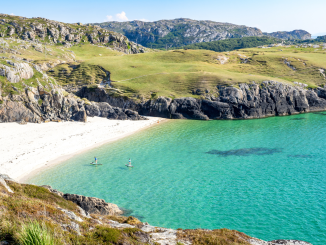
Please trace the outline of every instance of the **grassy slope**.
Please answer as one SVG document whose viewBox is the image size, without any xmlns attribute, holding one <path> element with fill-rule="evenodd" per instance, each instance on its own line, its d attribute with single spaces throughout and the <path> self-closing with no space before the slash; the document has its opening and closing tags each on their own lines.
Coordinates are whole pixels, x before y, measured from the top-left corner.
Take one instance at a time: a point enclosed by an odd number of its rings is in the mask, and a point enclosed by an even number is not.
<svg viewBox="0 0 326 245">
<path fill-rule="evenodd" d="M 237 72 L 230 71 L 228 66 L 221 66 L 216 59 L 219 54 L 211 51 L 195 50 L 182 50 L 163 52 L 153 52 L 139 55 L 125 56 L 108 56 L 102 55 L 101 57 L 88 55 L 86 57 L 80 52 L 78 46 L 72 49 L 76 54 L 78 59 L 83 59 L 86 63 L 93 64 L 98 64 L 111 72 L 111 80 L 116 81 L 113 86 L 124 90 L 125 94 L 129 96 L 134 93 L 148 97 L 153 93 L 160 95 L 172 97 L 190 96 L 193 89 L 202 88 L 212 89 L 218 84 L 224 83 L 231 84 L 239 82 L 248 82 L 252 80 L 252 76 L 248 74 L 244 75 Z M 265 76 L 259 76 L 255 79 L 265 80 L 270 78 Z M 98 52 L 102 52 L 99 48 Z"/>
<path fill-rule="evenodd" d="M 326 52 L 320 48 L 317 52 L 311 48 L 291 48 L 277 47 L 266 49 L 253 48 L 221 53 L 205 50 L 178 50 L 163 52 L 155 52 L 133 55 L 125 55 L 98 47 L 85 45 L 81 47 L 76 46 L 71 49 L 76 53 L 77 59 L 88 64 L 99 65 L 110 71 L 113 86 L 122 90 L 126 96 L 141 95 L 148 99 L 151 95 L 175 97 L 188 96 L 199 97 L 191 94 L 193 89 L 209 89 L 213 92 L 218 84 L 233 85 L 245 82 L 260 82 L 264 80 L 273 80 L 290 84 L 294 81 L 306 83 L 312 87 L 326 83 L 317 68 L 326 68 Z M 229 57 L 228 62 L 222 66 L 217 59 L 219 55 Z M 295 72 L 284 63 L 284 58 L 288 58 L 297 69 Z M 241 64 L 239 55 L 244 55 L 249 58 L 249 63 L 245 64 Z"/>
<path fill-rule="evenodd" d="M 8 181 L 7 183 L 14 192 L 13 194 L 8 192 L 3 185 L 0 184 L 0 242 L 4 240 L 12 244 L 23 244 L 20 240 L 20 235 L 24 227 L 31 223 L 41 224 L 42 227 L 46 227 L 47 232 L 53 239 L 54 243 L 26 243 L 29 244 L 44 244 L 48 245 L 55 244 L 59 245 L 64 244 L 87 244 L 91 245 L 108 244 L 123 244 L 146 245 L 140 240 L 141 231 L 137 228 L 129 228 L 119 229 L 110 227 L 109 220 L 114 220 L 120 223 L 127 223 L 133 225 L 140 223 L 137 219 L 131 217 L 91 215 L 91 219 L 80 216 L 77 205 L 60 197 L 55 194 L 51 193 L 45 188 L 31 185 L 20 184 Z M 194 245 L 214 244 L 233 245 L 249 245 L 246 241 L 249 237 L 241 232 L 225 229 L 213 230 L 215 231 L 192 230 L 178 231 L 178 238 L 192 241 Z M 72 220 L 57 208 L 60 207 L 73 212 L 82 218 L 82 222 Z M 68 227 L 65 231 L 61 226 L 72 222 L 79 224 L 80 230 L 80 235 Z M 99 225 L 99 218 L 102 224 Z"/>
<path fill-rule="evenodd" d="M 278 47 L 263 49 L 253 48 L 221 53 L 205 50 L 178 50 L 154 52 L 132 55 L 126 55 L 117 51 L 93 45 L 86 44 L 72 47 L 71 49 L 76 55 L 77 64 L 81 63 L 83 67 L 78 71 L 72 72 L 73 76 L 64 81 L 65 69 L 69 73 L 71 69 L 66 65 L 62 65 L 55 68 L 53 74 L 57 74 L 57 81 L 63 84 L 83 82 L 87 84 L 97 83 L 103 75 L 101 71 L 93 71 L 93 65 L 98 65 L 109 71 L 111 75 L 112 85 L 123 92 L 118 94 L 130 97 L 140 97 L 151 98 L 159 96 L 167 96 L 173 98 L 186 96 L 199 97 L 198 95 L 193 95 L 192 91 L 198 89 L 209 89 L 212 96 L 217 94 L 216 85 L 231 85 L 236 86 L 240 83 L 260 82 L 264 80 L 273 80 L 291 84 L 295 81 L 305 83 L 312 87 L 325 85 L 325 80 L 318 70 L 320 68 L 326 68 L 326 52 L 322 48 L 316 49 L 312 48 Z M 16 57 L 32 59 L 36 63 L 53 62 L 60 59 L 67 62 L 72 61 L 71 53 L 61 46 L 51 46 L 46 47 L 52 50 L 46 54 L 38 52 L 32 47 L 25 49 L 18 49 L 22 54 Z M 286 57 L 297 69 L 294 71 L 283 62 Z M 228 61 L 223 65 L 218 61 L 218 57 L 229 57 Z M 240 57 L 248 57 L 248 64 L 241 63 Z M 19 47 L 20 43 L 10 42 L 10 48 Z M 6 54 L 2 56 L 9 57 L 13 54 Z M 87 76 L 93 78 L 87 80 Z M 63 73 L 59 71 L 63 68 Z"/>
</svg>

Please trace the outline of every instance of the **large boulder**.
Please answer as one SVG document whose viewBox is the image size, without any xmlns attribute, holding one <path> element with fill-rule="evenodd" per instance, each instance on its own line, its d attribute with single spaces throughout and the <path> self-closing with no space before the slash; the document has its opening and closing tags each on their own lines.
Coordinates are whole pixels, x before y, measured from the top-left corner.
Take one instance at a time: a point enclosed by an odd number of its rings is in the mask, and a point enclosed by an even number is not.
<svg viewBox="0 0 326 245">
<path fill-rule="evenodd" d="M 63 197 L 65 199 L 71 201 L 75 203 L 87 212 L 91 214 L 112 215 L 119 215 L 123 214 L 123 212 L 116 204 L 108 203 L 101 199 L 93 197 L 88 197 L 80 195 L 72 194 L 64 194 Z"/>
</svg>

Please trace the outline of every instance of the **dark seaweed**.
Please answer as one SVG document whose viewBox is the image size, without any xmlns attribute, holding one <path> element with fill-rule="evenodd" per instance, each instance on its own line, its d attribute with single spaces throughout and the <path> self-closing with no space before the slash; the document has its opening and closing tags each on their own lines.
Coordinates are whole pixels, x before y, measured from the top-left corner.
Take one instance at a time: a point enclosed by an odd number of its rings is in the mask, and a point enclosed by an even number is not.
<svg viewBox="0 0 326 245">
<path fill-rule="evenodd" d="M 289 119 L 292 120 L 306 120 L 308 118 L 292 118 L 294 119 Z"/>
<path fill-rule="evenodd" d="M 282 149 L 278 148 L 241 148 L 243 149 L 227 150 L 229 151 L 212 150 L 205 153 L 217 155 L 224 157 L 233 156 L 241 156 L 260 155 L 271 155 L 277 153 L 281 153 L 282 151 Z"/>
<path fill-rule="evenodd" d="M 288 157 L 299 158 L 313 158 L 313 156 L 311 155 L 288 155 Z"/>
<path fill-rule="evenodd" d="M 326 116 L 326 113 L 320 112 L 314 112 L 313 114 L 321 115 Z"/>
</svg>

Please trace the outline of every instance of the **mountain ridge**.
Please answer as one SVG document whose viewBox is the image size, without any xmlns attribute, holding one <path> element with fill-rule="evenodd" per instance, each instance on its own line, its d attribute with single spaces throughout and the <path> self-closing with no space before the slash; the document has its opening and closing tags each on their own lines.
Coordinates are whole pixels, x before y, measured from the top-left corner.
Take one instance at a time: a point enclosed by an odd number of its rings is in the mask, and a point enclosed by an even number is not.
<svg viewBox="0 0 326 245">
<path fill-rule="evenodd" d="M 146 52 L 145 48 L 130 41 L 122 34 L 106 30 L 96 26 L 84 25 L 80 23 L 69 24 L 40 17 L 30 18 L 4 14 L 0 14 L 0 37 L 7 38 L 15 38 L 38 43 L 46 43 L 52 45 L 63 45 L 67 47 L 89 43 L 98 45 L 102 45 L 115 50 L 129 54 L 141 53 Z"/>
<path fill-rule="evenodd" d="M 240 25 L 224 22 L 218 22 L 207 20 L 195 20 L 187 18 L 176 18 L 178 19 L 166 20 L 161 20 L 150 22 L 146 22 L 138 20 L 123 22 L 119 22 L 115 21 L 99 23 L 92 23 L 89 25 L 94 25 L 123 34 L 133 41 L 147 47 L 161 48 L 178 47 L 191 44 L 205 42 L 217 41 L 232 38 L 239 38 L 252 36 L 256 36 L 260 37 L 265 35 L 279 38 L 280 35 L 282 39 L 311 39 L 311 34 L 302 30 L 296 30 L 289 32 L 280 32 L 270 33 L 262 32 L 259 28 L 253 27 L 249 27 L 245 25 Z"/>
</svg>

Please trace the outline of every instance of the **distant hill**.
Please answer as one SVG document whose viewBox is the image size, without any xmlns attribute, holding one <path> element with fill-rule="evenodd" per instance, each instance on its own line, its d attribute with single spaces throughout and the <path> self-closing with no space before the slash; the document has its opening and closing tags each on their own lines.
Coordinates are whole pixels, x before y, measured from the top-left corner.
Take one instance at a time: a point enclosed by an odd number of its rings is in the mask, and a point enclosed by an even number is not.
<svg viewBox="0 0 326 245">
<path fill-rule="evenodd" d="M 326 35 L 324 36 L 319 36 L 315 39 L 317 43 L 318 42 L 326 42 Z"/>
<path fill-rule="evenodd" d="M 141 46 L 129 41 L 124 35 L 95 26 L 80 24 L 82 23 L 68 24 L 39 17 L 33 18 L 29 18 L 18 16 L 4 14 L 0 14 L 0 37 L 9 38 L 15 38 L 40 43 L 44 43 L 60 45 L 64 45 L 68 47 L 80 44 L 85 44 L 89 43 L 106 46 L 119 51 L 127 53 L 138 53 L 147 51 Z"/>
<path fill-rule="evenodd" d="M 183 48 L 188 49 L 200 49 L 211 50 L 217 52 L 231 51 L 234 50 L 246 48 L 250 48 L 271 44 L 278 43 L 282 41 L 282 40 L 275 38 L 267 36 L 264 36 L 260 37 L 251 37 L 235 38 L 217 41 L 198 43 L 193 44 L 184 46 Z"/>
<path fill-rule="evenodd" d="M 277 38 L 284 39 L 310 39 L 311 37 L 310 33 L 302 30 L 296 30 L 289 32 L 284 32 L 264 33 L 258 28 L 219 22 L 209 21 L 202 21 L 180 18 L 181 19 L 163 20 L 152 22 L 135 21 L 121 22 L 115 22 L 94 23 L 91 25 L 97 25 L 108 30 L 118 32 L 123 34 L 131 40 L 140 44 L 146 47 L 159 48 L 164 48 L 179 47 L 196 43 L 216 41 L 234 38 L 238 38 L 254 36 L 254 37 L 266 35 Z"/>
<path fill-rule="evenodd" d="M 298 39 L 303 40 L 311 39 L 311 35 L 309 32 L 302 30 L 295 30 L 293 31 L 288 32 L 284 31 L 281 31 L 269 33 L 262 33 L 265 35 L 281 39 L 290 40 Z"/>
<path fill-rule="evenodd" d="M 152 22 L 135 21 L 123 22 L 113 22 L 95 23 L 92 25 L 97 25 L 108 30 L 118 32 L 123 34 L 133 41 L 147 47 L 159 48 L 172 47 L 176 47 L 195 43 L 215 41 L 231 38 L 238 38 L 250 36 L 261 36 L 263 35 L 260 29 L 246 26 L 227 23 L 208 21 L 202 21 L 180 18 L 181 19 L 167 20 L 163 20 Z"/>
</svg>

